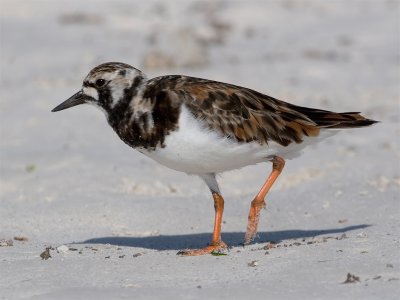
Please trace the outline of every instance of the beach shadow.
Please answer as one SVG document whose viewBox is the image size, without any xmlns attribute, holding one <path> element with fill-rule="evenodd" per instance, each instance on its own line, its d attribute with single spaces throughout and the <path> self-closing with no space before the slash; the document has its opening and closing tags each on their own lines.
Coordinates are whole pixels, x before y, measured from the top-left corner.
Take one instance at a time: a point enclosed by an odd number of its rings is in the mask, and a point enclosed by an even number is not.
<svg viewBox="0 0 400 300">
<path fill-rule="evenodd" d="M 78 243 L 81 244 L 109 244 L 119 246 L 123 246 L 143 248 L 158 250 L 178 250 L 188 248 L 197 248 L 207 246 L 211 238 L 211 233 L 200 233 L 198 234 L 176 235 L 166 235 L 143 237 L 102 237 L 90 239 Z M 268 241 L 281 242 L 285 240 L 307 238 L 324 235 L 336 234 L 340 234 L 355 230 L 366 228 L 372 225 L 363 224 L 357 225 L 340 228 L 321 230 L 291 230 L 264 232 L 259 232 L 254 242 L 255 243 L 264 243 Z M 227 232 L 222 234 L 222 240 L 231 246 L 242 245 L 245 233 L 243 232 Z"/>
</svg>

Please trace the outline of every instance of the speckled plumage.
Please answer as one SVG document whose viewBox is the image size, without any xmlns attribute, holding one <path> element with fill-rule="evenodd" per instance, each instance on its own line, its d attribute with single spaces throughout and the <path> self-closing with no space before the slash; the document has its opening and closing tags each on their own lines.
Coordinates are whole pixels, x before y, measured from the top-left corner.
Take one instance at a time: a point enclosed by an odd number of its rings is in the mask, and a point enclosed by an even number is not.
<svg viewBox="0 0 400 300">
<path fill-rule="evenodd" d="M 331 135 L 333 129 L 341 129 L 367 126 L 376 122 L 361 115 L 357 112 L 339 113 L 293 105 L 249 89 L 221 82 L 178 75 L 163 76 L 148 80 L 141 71 L 123 63 L 105 63 L 91 70 L 83 82 L 82 90 L 52 110 L 56 111 L 85 103 L 93 104 L 104 111 L 109 124 L 125 143 L 165 166 L 187 173 L 199 175 L 206 183 L 212 192 L 216 211 L 213 237 L 211 245 L 203 249 L 184 251 L 184 255 L 199 255 L 226 248 L 220 237 L 222 214 L 224 203 L 214 174 L 256 163 L 271 161 L 274 167 L 271 174 L 251 204 L 245 242 L 249 243 L 256 234 L 260 210 L 265 204 L 264 197 L 283 169 L 286 159 L 297 156 L 304 147 Z"/>
<path fill-rule="evenodd" d="M 222 135 L 240 142 L 251 142 L 255 141 L 261 144 L 268 144 L 268 141 L 273 141 L 287 147 L 291 142 L 301 143 L 304 136 L 318 136 L 321 128 L 337 128 L 358 127 L 370 125 L 375 122 L 367 119 L 357 113 L 336 113 L 328 111 L 297 106 L 285 102 L 249 89 L 225 83 L 202 79 L 183 76 L 164 76 L 150 80 L 148 90 L 153 95 L 165 91 L 170 101 L 186 105 L 194 117 L 204 121 L 208 126 L 210 130 L 216 130 Z"/>
</svg>

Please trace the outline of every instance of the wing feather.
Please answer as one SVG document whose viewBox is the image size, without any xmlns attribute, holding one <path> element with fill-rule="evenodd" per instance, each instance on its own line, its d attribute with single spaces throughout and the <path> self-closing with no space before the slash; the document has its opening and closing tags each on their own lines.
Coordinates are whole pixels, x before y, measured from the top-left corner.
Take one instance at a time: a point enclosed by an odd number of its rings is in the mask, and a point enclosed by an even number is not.
<svg viewBox="0 0 400 300">
<path fill-rule="evenodd" d="M 271 140 L 285 146 L 289 145 L 292 142 L 300 143 L 303 136 L 315 136 L 319 134 L 319 129 L 316 123 L 303 114 L 291 109 L 287 103 L 252 90 L 228 84 L 206 80 L 188 78 L 175 87 L 179 90 L 179 95 L 184 95 L 184 102 L 195 117 L 203 120 L 209 128 L 215 130 L 223 135 L 233 138 L 241 142 L 249 142 L 256 141 L 261 144 L 266 144 Z"/>
<path fill-rule="evenodd" d="M 296 106 L 250 89 L 224 83 L 203 79 L 181 76 L 167 76 L 158 78 L 155 82 L 160 88 L 176 95 L 176 101 L 183 102 L 195 117 L 202 120 L 209 128 L 218 132 L 223 135 L 241 142 L 251 142 L 256 141 L 261 144 L 267 144 L 270 140 L 285 146 L 293 143 L 301 143 L 305 137 L 315 137 L 319 135 L 321 128 L 346 128 L 367 126 L 377 122 L 366 118 L 356 112 L 342 113 L 337 113 L 318 109 Z"/>
</svg>

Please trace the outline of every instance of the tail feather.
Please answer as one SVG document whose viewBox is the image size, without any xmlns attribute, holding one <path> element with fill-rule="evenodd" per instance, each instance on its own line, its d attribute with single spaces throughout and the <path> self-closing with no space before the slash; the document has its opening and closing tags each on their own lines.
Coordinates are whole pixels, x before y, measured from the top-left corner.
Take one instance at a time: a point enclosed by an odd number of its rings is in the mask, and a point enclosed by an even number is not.
<svg viewBox="0 0 400 300">
<path fill-rule="evenodd" d="M 347 112 L 339 113 L 323 110 L 304 107 L 297 106 L 293 109 L 305 115 L 320 127 L 329 128 L 352 128 L 369 126 L 378 122 L 374 120 L 366 118 L 359 113 L 361 112 Z"/>
</svg>

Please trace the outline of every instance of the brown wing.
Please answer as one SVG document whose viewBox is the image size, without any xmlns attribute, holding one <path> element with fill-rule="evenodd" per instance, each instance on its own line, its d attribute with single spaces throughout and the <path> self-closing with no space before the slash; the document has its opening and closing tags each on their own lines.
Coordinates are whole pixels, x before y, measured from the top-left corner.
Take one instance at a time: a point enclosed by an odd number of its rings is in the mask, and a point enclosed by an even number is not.
<svg viewBox="0 0 400 300">
<path fill-rule="evenodd" d="M 186 105 L 194 115 L 194 116 L 203 120 L 212 129 L 216 130 L 224 135 L 243 142 L 257 141 L 261 144 L 265 144 L 271 140 L 285 146 L 289 145 L 292 142 L 301 143 L 303 135 L 310 136 L 316 136 L 320 133 L 318 125 L 305 115 L 290 108 L 290 105 L 284 102 L 252 90 L 232 85 L 211 81 L 188 78 L 176 86 L 176 91 L 183 98 Z"/>
<path fill-rule="evenodd" d="M 203 120 L 208 126 L 224 135 L 243 142 L 257 141 L 261 144 L 266 144 L 271 140 L 285 146 L 293 142 L 301 143 L 305 136 L 318 137 L 321 128 L 346 128 L 367 126 L 377 122 L 365 118 L 356 112 L 340 113 L 317 109 L 298 106 L 274 98 L 249 89 L 224 83 L 201 79 L 187 77 L 183 77 L 175 88 L 183 99 L 194 116 Z"/>
<path fill-rule="evenodd" d="M 375 121 L 366 119 L 358 113 L 338 113 L 293 105 L 249 89 L 229 84 L 203 79 L 180 76 L 166 76 L 159 79 L 157 84 L 159 88 L 164 89 L 176 95 L 176 101 L 183 101 L 196 118 L 200 118 L 212 129 L 217 131 L 226 136 L 241 142 L 257 141 L 261 144 L 266 144 L 271 140 L 285 146 L 293 142 L 301 143 L 305 136 L 318 137 L 321 128 L 345 128 L 365 126 L 375 123 Z"/>
</svg>

